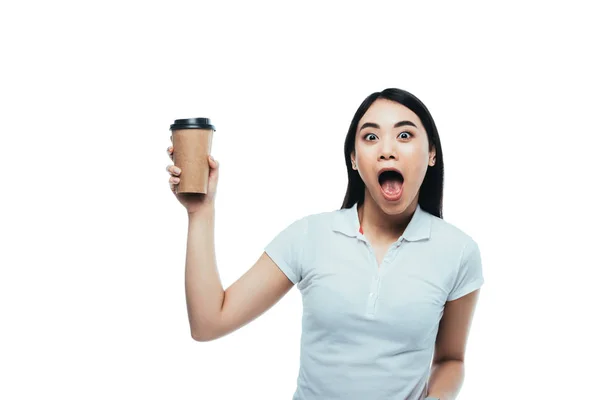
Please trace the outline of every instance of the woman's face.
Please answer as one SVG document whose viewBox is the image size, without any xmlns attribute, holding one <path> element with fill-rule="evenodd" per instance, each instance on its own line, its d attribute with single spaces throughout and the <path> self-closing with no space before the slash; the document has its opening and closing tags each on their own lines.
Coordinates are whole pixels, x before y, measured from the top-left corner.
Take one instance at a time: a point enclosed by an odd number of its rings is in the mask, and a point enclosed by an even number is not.
<svg viewBox="0 0 600 400">
<path fill-rule="evenodd" d="M 401 212 L 417 198 L 422 183 L 428 166 L 433 164 L 435 153 L 435 148 L 430 154 L 427 134 L 417 115 L 407 107 L 394 101 L 383 99 L 377 99 L 370 107 L 358 123 L 355 141 L 355 150 L 351 156 L 357 170 L 371 196 L 381 209 L 390 214 Z M 401 172 L 403 180 L 393 180 L 380 184 L 378 177 L 380 170 L 389 167 L 395 168 Z M 382 186 L 397 194 L 400 189 L 399 196 L 385 196 Z"/>
</svg>

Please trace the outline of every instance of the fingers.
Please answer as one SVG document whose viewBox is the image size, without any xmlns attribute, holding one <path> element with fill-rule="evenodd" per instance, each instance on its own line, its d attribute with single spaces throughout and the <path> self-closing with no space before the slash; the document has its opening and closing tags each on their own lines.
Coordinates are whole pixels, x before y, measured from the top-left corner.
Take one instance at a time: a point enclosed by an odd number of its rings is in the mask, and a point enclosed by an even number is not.
<svg viewBox="0 0 600 400">
<path fill-rule="evenodd" d="M 169 179 L 169 184 L 172 191 L 176 190 L 175 189 L 175 186 L 179 184 L 180 180 L 180 178 L 176 176 L 171 175 Z"/>
<path fill-rule="evenodd" d="M 166 171 L 171 175 L 169 179 L 169 184 L 170 188 L 173 193 L 176 193 L 176 187 L 177 185 L 180 181 L 179 175 L 181 174 L 181 170 L 177 167 L 173 165 L 169 165 L 166 167 Z M 167 149 L 167 152 L 172 161 L 173 159 L 173 146 L 169 146 Z"/>
<path fill-rule="evenodd" d="M 166 168 L 167 172 L 168 172 L 173 176 L 180 176 L 181 174 L 181 169 L 173 165 L 168 165 Z"/>
</svg>

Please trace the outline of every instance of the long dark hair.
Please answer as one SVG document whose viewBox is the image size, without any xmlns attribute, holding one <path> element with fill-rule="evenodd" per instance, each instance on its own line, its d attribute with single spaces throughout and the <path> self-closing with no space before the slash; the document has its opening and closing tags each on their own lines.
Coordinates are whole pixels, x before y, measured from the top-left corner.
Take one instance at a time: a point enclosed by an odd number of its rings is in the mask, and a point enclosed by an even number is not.
<svg viewBox="0 0 600 400">
<path fill-rule="evenodd" d="M 442 219 L 444 166 L 441 144 L 435 123 L 427 107 L 415 96 L 407 91 L 395 88 L 388 88 L 380 92 L 371 93 L 362 103 L 357 110 L 351 122 L 344 144 L 344 152 L 348 178 L 348 186 L 341 209 L 350 208 L 356 203 L 360 206 L 364 201 L 365 185 L 358 172 L 351 167 L 351 154 L 355 148 L 355 139 L 358 122 L 375 100 L 381 98 L 394 101 L 405 106 L 414 112 L 420 119 L 427 133 L 430 151 L 434 147 L 436 151 L 436 161 L 433 167 L 429 166 L 420 189 L 418 203 L 422 209 Z"/>
</svg>

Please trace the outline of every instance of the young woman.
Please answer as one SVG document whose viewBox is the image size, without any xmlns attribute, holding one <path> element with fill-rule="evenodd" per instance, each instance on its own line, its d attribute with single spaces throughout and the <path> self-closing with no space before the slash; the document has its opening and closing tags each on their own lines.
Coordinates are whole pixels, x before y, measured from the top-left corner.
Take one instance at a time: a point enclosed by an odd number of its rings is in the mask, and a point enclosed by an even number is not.
<svg viewBox="0 0 600 400">
<path fill-rule="evenodd" d="M 359 107 L 350 125 L 344 147 L 349 184 L 341 209 L 307 216 L 292 223 L 272 240 L 254 266 L 224 292 L 217 270 L 214 247 L 214 208 L 219 163 L 210 157 L 209 189 L 207 195 L 191 196 L 176 193 L 179 172 L 170 164 L 170 188 L 188 211 L 189 221 L 186 266 L 186 296 L 192 337 L 199 341 L 214 340 L 242 327 L 269 309 L 296 284 L 303 295 L 303 310 L 300 369 L 294 399 L 388 399 L 420 400 L 424 398 L 449 400 L 456 398 L 463 380 L 466 342 L 483 278 L 479 246 L 470 236 L 442 219 L 443 163 L 441 144 L 434 121 L 424 104 L 412 94 L 398 89 L 388 89 L 369 95 Z"/>
</svg>

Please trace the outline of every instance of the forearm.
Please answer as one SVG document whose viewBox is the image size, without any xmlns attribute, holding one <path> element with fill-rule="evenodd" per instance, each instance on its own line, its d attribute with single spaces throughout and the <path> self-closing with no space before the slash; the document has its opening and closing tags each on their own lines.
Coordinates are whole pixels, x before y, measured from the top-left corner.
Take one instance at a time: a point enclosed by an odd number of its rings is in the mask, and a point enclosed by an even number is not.
<svg viewBox="0 0 600 400">
<path fill-rule="evenodd" d="M 433 364 L 429 381 L 429 387 L 427 396 L 438 398 L 442 400 L 452 400 L 456 399 L 464 379 L 464 362 L 457 360 L 447 360 Z"/>
<path fill-rule="evenodd" d="M 188 230 L 185 269 L 185 285 L 187 309 L 190 326 L 191 334 L 196 340 L 204 340 L 210 336 L 210 332 L 220 317 L 224 295 L 224 291 L 217 268 L 215 252 L 214 234 L 215 214 L 214 205 L 201 211 L 188 215 Z"/>
</svg>

